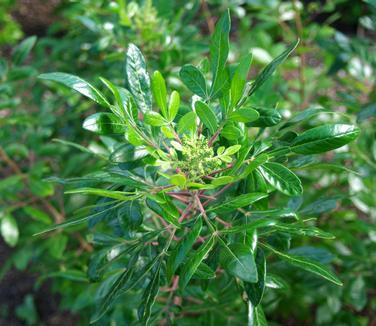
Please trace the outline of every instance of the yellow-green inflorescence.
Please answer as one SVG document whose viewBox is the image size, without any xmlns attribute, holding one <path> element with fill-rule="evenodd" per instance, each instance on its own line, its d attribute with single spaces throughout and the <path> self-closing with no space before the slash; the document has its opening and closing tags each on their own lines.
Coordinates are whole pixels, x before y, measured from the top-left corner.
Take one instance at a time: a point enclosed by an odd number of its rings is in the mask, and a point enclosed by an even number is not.
<svg viewBox="0 0 376 326">
<path fill-rule="evenodd" d="M 200 178 L 213 172 L 221 167 L 223 163 L 219 158 L 215 156 L 213 148 L 208 145 L 208 141 L 206 138 L 202 137 L 199 138 L 195 137 L 190 138 L 185 135 L 182 140 L 182 159 L 179 163 L 179 167 L 181 171 L 185 173 L 191 180 L 196 180 Z"/>
</svg>

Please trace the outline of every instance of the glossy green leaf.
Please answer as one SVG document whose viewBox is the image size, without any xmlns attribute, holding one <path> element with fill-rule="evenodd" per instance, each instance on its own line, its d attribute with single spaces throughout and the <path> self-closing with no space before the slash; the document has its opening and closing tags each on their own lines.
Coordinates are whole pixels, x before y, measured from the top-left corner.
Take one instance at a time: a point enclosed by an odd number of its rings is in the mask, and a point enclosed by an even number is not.
<svg viewBox="0 0 376 326">
<path fill-rule="evenodd" d="M 24 40 L 18 45 L 14 48 L 14 50 L 12 54 L 12 58 L 14 65 L 19 65 L 23 63 L 29 54 L 31 50 L 34 46 L 37 40 L 37 36 L 30 36 Z"/>
<path fill-rule="evenodd" d="M 151 110 L 152 104 L 152 100 L 150 82 L 150 78 L 148 73 L 146 69 L 146 65 L 145 60 L 140 50 L 134 44 L 130 43 L 127 51 L 125 65 L 125 70 L 127 85 L 141 111 L 145 113 L 146 111 Z"/>
<path fill-rule="evenodd" d="M 303 188 L 300 179 L 291 171 L 281 164 L 273 162 L 267 162 L 258 168 L 266 180 L 275 188 L 281 192 L 289 196 L 293 196 L 302 194 Z"/>
<path fill-rule="evenodd" d="M 137 200 L 133 200 L 135 201 L 128 201 L 122 204 L 120 208 L 118 209 L 117 214 L 118 219 L 119 223 L 123 228 L 124 229 L 128 231 L 135 230 L 141 225 L 143 221 L 142 208 L 139 201 Z"/>
<path fill-rule="evenodd" d="M 265 247 L 289 263 L 293 265 L 315 274 L 337 285 L 343 285 L 336 275 L 326 266 L 314 260 L 299 256 L 291 255 L 281 252 L 275 249 L 268 245 L 263 244 Z"/>
<path fill-rule="evenodd" d="M 259 114 L 258 120 L 248 123 L 247 124 L 248 127 L 270 127 L 278 124 L 282 120 L 282 116 L 281 115 L 278 111 L 277 109 L 256 108 L 255 108 Z"/>
<path fill-rule="evenodd" d="M 150 209 L 155 213 L 163 218 L 168 222 L 174 225 L 179 228 L 180 228 L 180 223 L 179 225 L 178 219 L 180 216 L 179 212 L 172 202 L 168 200 L 164 203 L 163 204 L 159 204 L 154 200 L 152 200 L 149 198 L 146 199 L 146 204 L 149 209 Z"/>
<path fill-rule="evenodd" d="M 172 252 L 168 258 L 166 271 L 167 275 L 167 279 L 170 281 L 173 275 L 177 269 L 185 259 L 190 251 L 194 243 L 195 243 L 201 232 L 202 226 L 202 219 L 198 218 L 194 225 L 186 235 L 180 241 L 177 246 Z"/>
<path fill-rule="evenodd" d="M 258 277 L 257 270 L 253 254 L 251 250 L 248 246 L 241 243 L 232 244 L 228 245 L 223 241 L 221 241 L 223 248 L 221 251 L 220 258 L 223 265 L 226 270 L 232 275 L 241 279 L 246 282 L 250 282 L 255 283 L 258 281 Z"/>
<path fill-rule="evenodd" d="M 360 132 L 359 128 L 352 125 L 340 124 L 334 124 L 332 125 L 326 125 L 313 128 L 306 131 L 301 134 L 294 139 L 291 146 L 291 150 L 296 153 L 303 154 L 314 154 L 326 152 L 340 147 L 351 142 L 358 136 Z"/>
<path fill-rule="evenodd" d="M 114 113 L 108 113 L 102 112 L 100 113 L 96 113 L 87 117 L 83 123 L 83 128 L 90 131 L 100 134 L 106 135 L 111 134 L 120 134 L 124 133 L 126 129 L 126 125 L 120 121 L 120 120 Z"/>
<path fill-rule="evenodd" d="M 230 17 L 229 10 L 227 10 L 218 21 L 216 25 L 215 30 L 210 40 L 210 59 L 212 75 L 212 84 L 210 92 L 211 96 L 215 98 L 222 88 L 224 83 L 223 79 L 225 67 L 229 51 L 229 41 L 230 21 Z"/>
<path fill-rule="evenodd" d="M 221 233 L 226 234 L 238 233 L 240 232 L 247 231 L 251 231 L 255 230 L 259 228 L 269 227 L 273 227 L 279 222 L 274 219 L 268 218 L 257 218 L 259 219 L 249 221 L 249 222 L 244 224 L 236 225 L 232 227 L 221 230 Z"/>
<path fill-rule="evenodd" d="M 284 62 L 287 57 L 294 51 L 297 46 L 299 42 L 299 40 L 296 41 L 296 42 L 292 44 L 283 52 L 269 63 L 262 71 L 257 77 L 253 84 L 252 85 L 248 93 L 248 96 L 250 96 L 259 89 L 274 72 L 279 65 Z"/>
<path fill-rule="evenodd" d="M 120 292 L 125 286 L 132 278 L 134 271 L 133 267 L 136 262 L 138 258 L 138 253 L 137 255 L 133 255 L 128 263 L 127 269 L 124 270 L 114 281 L 108 291 L 104 297 L 101 301 L 98 309 L 96 309 L 94 316 L 91 318 L 90 323 L 93 323 L 99 320 L 103 316 L 113 303 L 116 298 Z M 155 265 L 156 261 L 154 260 L 148 267 L 145 271 L 148 271 Z"/>
<path fill-rule="evenodd" d="M 251 302 L 249 302 L 248 306 L 249 311 L 248 318 L 249 318 L 248 322 L 248 326 L 266 326 L 268 325 L 263 311 L 261 306 L 254 307 Z"/>
<path fill-rule="evenodd" d="M 186 65 L 181 68 L 181 69 L 179 74 L 182 81 L 190 91 L 191 91 L 195 94 L 201 96 L 199 97 L 206 98 L 208 95 L 207 88 L 205 79 L 202 73 L 199 69 L 192 65 Z"/>
<path fill-rule="evenodd" d="M 190 133 L 194 133 L 197 127 L 196 120 L 197 117 L 195 112 L 192 111 L 187 113 L 182 117 L 180 119 L 177 126 L 177 129 L 179 133 L 189 132 Z"/>
<path fill-rule="evenodd" d="M 135 195 L 135 193 L 130 193 L 119 191 L 112 190 L 108 190 L 96 188 L 92 188 L 86 187 L 87 188 L 82 188 L 74 189 L 64 192 L 67 194 L 83 194 L 100 196 L 110 198 L 122 200 L 126 201 L 128 200 L 132 200 L 137 198 L 141 196 L 139 195 Z"/>
<path fill-rule="evenodd" d="M 161 113 L 163 117 L 168 118 L 167 111 L 167 95 L 166 84 L 164 79 L 162 75 L 159 71 L 155 71 L 152 78 L 152 90 L 154 98 L 161 111 Z"/>
<path fill-rule="evenodd" d="M 260 115 L 259 112 L 251 108 L 242 108 L 232 112 L 231 112 L 228 118 L 230 121 L 247 123 L 252 122 L 259 119 Z"/>
<path fill-rule="evenodd" d="M 138 315 L 139 319 L 144 326 L 149 325 L 149 321 L 152 314 L 152 309 L 159 291 L 160 281 L 161 268 L 161 264 L 158 264 L 156 270 L 152 273 L 152 277 L 148 285 L 144 291 L 141 301 L 141 305 L 138 309 Z"/>
<path fill-rule="evenodd" d="M 262 250 L 258 248 L 256 253 L 255 262 L 257 267 L 257 271 L 258 279 L 256 283 L 244 283 L 245 290 L 249 299 L 254 307 L 257 307 L 260 303 L 262 299 L 265 290 L 266 274 L 266 261 L 265 256 Z"/>
<path fill-rule="evenodd" d="M 146 111 L 144 115 L 144 122 L 152 126 L 162 126 L 167 124 L 167 122 L 162 116 L 162 115 L 154 111 Z"/>
<path fill-rule="evenodd" d="M 242 138 L 242 130 L 233 124 L 229 123 L 227 123 L 222 130 L 220 134 L 223 137 L 229 140 L 238 140 L 241 136 Z"/>
<path fill-rule="evenodd" d="M 222 203 L 221 203 L 209 208 L 207 211 L 214 211 L 218 212 L 223 213 L 229 212 L 245 206 L 248 206 L 257 201 L 268 196 L 267 194 L 263 193 L 251 193 L 247 194 L 242 194 L 228 200 L 223 200 Z"/>
<path fill-rule="evenodd" d="M 68 87 L 73 89 L 81 94 L 106 107 L 110 107 L 110 105 L 106 98 L 93 86 L 89 83 L 82 79 L 74 75 L 58 72 L 51 73 L 47 73 L 39 75 L 38 78 L 45 80 L 55 81 Z"/>
<path fill-rule="evenodd" d="M 198 250 L 194 252 L 194 253 L 187 261 L 184 265 L 182 269 L 180 274 L 179 285 L 181 289 L 184 289 L 196 271 L 198 267 L 212 249 L 215 243 L 215 239 L 212 235 L 208 240 L 201 245 Z"/>
<path fill-rule="evenodd" d="M 204 125 L 204 126 L 208 128 L 212 135 L 213 134 L 214 134 L 218 127 L 218 126 L 215 114 L 211 108 L 206 104 L 205 103 L 200 101 L 196 101 L 195 104 L 195 110 L 200 120 Z"/>
<path fill-rule="evenodd" d="M 245 85 L 247 81 L 248 75 L 250 68 L 252 60 L 252 54 L 247 54 L 240 60 L 239 64 L 236 69 L 233 77 L 231 81 L 231 86 L 230 90 L 231 98 L 231 107 L 235 107 L 243 95 Z"/>
<path fill-rule="evenodd" d="M 17 245 L 19 237 L 19 229 L 17 223 L 17 222 L 13 216 L 9 214 L 7 214 L 0 217 L 0 232 L 4 240 L 9 246 L 14 247 Z"/>
<path fill-rule="evenodd" d="M 110 154 L 109 159 L 111 162 L 116 163 L 132 162 L 143 159 L 144 158 L 148 155 L 149 155 L 149 151 L 143 146 L 134 146 L 130 144 L 124 144 L 114 149 L 114 151 Z"/>
<path fill-rule="evenodd" d="M 168 115 L 169 121 L 173 121 L 175 118 L 179 110 L 180 104 L 180 96 L 178 92 L 177 91 L 173 91 L 170 96 L 168 108 Z"/>
<path fill-rule="evenodd" d="M 247 164 L 242 172 L 237 178 L 239 180 L 247 177 L 253 171 L 258 167 L 263 164 L 267 162 L 269 158 L 267 154 L 260 154 L 260 155 L 254 158 Z"/>
</svg>

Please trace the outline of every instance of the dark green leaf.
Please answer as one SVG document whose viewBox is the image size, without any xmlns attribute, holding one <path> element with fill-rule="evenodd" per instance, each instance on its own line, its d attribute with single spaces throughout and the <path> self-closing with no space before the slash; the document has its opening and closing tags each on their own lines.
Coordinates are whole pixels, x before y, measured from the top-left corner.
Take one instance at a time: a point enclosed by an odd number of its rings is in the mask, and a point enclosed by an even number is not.
<svg viewBox="0 0 376 326">
<path fill-rule="evenodd" d="M 110 107 L 109 103 L 103 95 L 94 87 L 90 84 L 84 80 L 74 75 L 58 72 L 54 72 L 52 73 L 48 73 L 39 75 L 38 78 L 48 80 L 54 81 L 62 84 L 68 87 L 73 89 L 81 94 L 106 107 Z"/>
<path fill-rule="evenodd" d="M 90 131 L 105 135 L 112 134 L 121 134 L 125 132 L 126 128 L 125 124 L 121 122 L 119 118 L 115 114 L 102 112 L 100 113 L 96 113 L 87 117 L 83 123 L 83 128 Z"/>
<path fill-rule="evenodd" d="M 280 113 L 279 113 L 277 109 L 256 108 L 255 108 L 259 114 L 259 118 L 256 121 L 248 123 L 247 124 L 248 127 L 270 127 L 275 125 L 279 123 L 282 119 L 282 117 Z"/>
<path fill-rule="evenodd" d="M 125 230 L 135 230 L 142 224 L 143 220 L 143 216 L 141 210 L 141 206 L 139 202 L 140 201 L 135 200 L 134 201 L 130 201 L 126 202 L 119 208 L 118 213 L 118 219 L 120 223 L 121 227 L 122 225 Z"/>
<path fill-rule="evenodd" d="M 182 290 L 183 289 L 184 289 L 189 282 L 192 277 L 195 273 L 198 268 L 198 267 L 213 247 L 215 243 L 215 239 L 212 235 L 206 242 L 202 244 L 198 250 L 190 257 L 184 265 L 181 271 L 180 275 L 179 284 Z"/>
<path fill-rule="evenodd" d="M 143 294 L 141 301 L 142 303 L 138 310 L 138 315 L 142 325 L 149 325 L 149 321 L 152 313 L 152 308 L 154 304 L 159 291 L 160 281 L 160 276 L 161 264 L 157 264 L 156 271 L 153 272 L 152 277 L 150 281 Z"/>
<path fill-rule="evenodd" d="M 170 281 L 172 277 L 176 270 L 184 260 L 187 256 L 193 245 L 200 234 L 202 227 L 202 219 L 198 218 L 196 222 L 192 228 L 180 242 L 170 255 L 167 262 L 167 279 Z"/>
<path fill-rule="evenodd" d="M 181 68 L 180 73 L 180 77 L 182 81 L 186 86 L 189 90 L 203 98 L 207 98 L 207 88 L 205 79 L 202 73 L 199 69 L 192 65 L 186 65 Z"/>
<path fill-rule="evenodd" d="M 255 263 L 256 261 L 258 279 L 257 283 L 245 283 L 244 286 L 248 297 L 254 307 L 257 307 L 260 303 L 264 294 L 266 277 L 266 262 L 264 254 L 262 250 L 259 247 L 256 252 Z"/>
<path fill-rule="evenodd" d="M 303 191 L 302 185 L 300 179 L 292 172 L 281 164 L 272 162 L 268 162 L 259 167 L 260 170 L 265 179 L 275 188 L 285 194 L 291 196 L 300 195 Z"/>
<path fill-rule="evenodd" d="M 232 211 L 245 206 L 248 206 L 257 201 L 268 196 L 267 194 L 263 193 L 248 193 L 250 194 L 246 194 L 238 195 L 238 196 L 227 201 L 225 200 L 221 203 L 214 206 L 208 209 L 207 211 L 216 211 L 222 213 L 224 213 Z"/>
<path fill-rule="evenodd" d="M 31 36 L 22 41 L 16 48 L 15 46 L 12 56 L 14 65 L 18 65 L 22 64 L 28 55 L 35 44 L 37 40 L 37 36 Z"/>
<path fill-rule="evenodd" d="M 239 278 L 245 282 L 249 282 L 256 283 L 258 280 L 257 270 L 253 254 L 250 247 L 241 243 L 227 245 L 224 241 L 220 241 L 224 248 L 221 252 L 220 257 L 222 263 L 225 269 L 232 275 Z"/>
<path fill-rule="evenodd" d="M 285 254 L 269 246 L 264 244 L 265 247 L 289 263 L 324 278 L 333 283 L 341 286 L 343 285 L 336 275 L 326 266 L 314 260 L 299 256 Z"/>
<path fill-rule="evenodd" d="M 211 67 L 213 78 L 210 94 L 213 97 L 218 94 L 220 89 L 222 89 L 224 80 L 223 81 L 225 66 L 229 51 L 229 43 L 230 21 L 230 15 L 228 9 L 222 16 L 217 23 L 213 34 L 210 41 L 210 57 Z"/>
<path fill-rule="evenodd" d="M 360 129 L 352 125 L 340 124 L 334 124 L 332 125 L 326 125 L 313 128 L 306 131 L 301 134 L 295 138 L 291 146 L 291 150 L 296 153 L 303 154 L 314 154 L 326 152 L 340 147 L 354 140 L 358 136 Z"/>
<path fill-rule="evenodd" d="M 287 57 L 291 54 L 297 46 L 299 42 L 299 40 L 298 40 L 287 48 L 287 49 L 267 65 L 257 77 L 253 84 L 252 85 L 248 93 L 248 96 L 250 96 L 260 88 L 265 82 L 274 72 L 279 65 L 284 62 Z"/>
</svg>

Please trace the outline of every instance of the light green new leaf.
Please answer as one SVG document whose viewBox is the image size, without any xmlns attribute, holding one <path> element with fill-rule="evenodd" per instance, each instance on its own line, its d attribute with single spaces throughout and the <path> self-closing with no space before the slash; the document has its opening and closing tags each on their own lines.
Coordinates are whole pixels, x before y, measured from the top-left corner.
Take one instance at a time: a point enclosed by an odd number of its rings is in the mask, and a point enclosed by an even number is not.
<svg viewBox="0 0 376 326">
<path fill-rule="evenodd" d="M 146 111 L 151 110 L 152 104 L 152 100 L 150 84 L 150 78 L 148 73 L 146 69 L 146 65 L 145 60 L 140 50 L 134 44 L 130 43 L 128 46 L 128 50 L 126 55 L 125 68 L 126 77 L 127 83 L 129 90 L 133 95 L 140 110 L 145 113 Z"/>
<path fill-rule="evenodd" d="M 252 85 L 248 93 L 248 96 L 250 96 L 262 86 L 265 82 L 274 72 L 279 65 L 284 62 L 287 57 L 292 53 L 297 46 L 299 42 L 299 40 L 296 41 L 296 42 L 291 45 L 282 53 L 268 64 L 257 77 L 253 84 Z"/>
<path fill-rule="evenodd" d="M 170 96 L 168 108 L 168 117 L 169 121 L 173 121 L 175 118 L 179 110 L 180 104 L 180 95 L 177 91 L 173 91 Z"/>
<path fill-rule="evenodd" d="M 185 84 L 187 88 L 195 94 L 201 96 L 199 97 L 206 98 L 208 95 L 207 88 L 205 79 L 202 73 L 199 69 L 192 65 L 184 65 L 181 69 L 179 74 L 182 81 Z"/>
<path fill-rule="evenodd" d="M 244 91 L 244 87 L 247 81 L 248 75 L 252 60 L 252 54 L 248 54 L 241 59 L 239 64 L 235 71 L 234 75 L 231 81 L 230 96 L 231 94 L 231 108 L 235 107 L 241 98 L 242 96 Z"/>
<path fill-rule="evenodd" d="M 184 289 L 196 271 L 198 267 L 207 255 L 212 249 L 215 243 L 215 237 L 211 236 L 206 242 L 202 244 L 198 250 L 194 252 L 194 253 L 187 261 L 184 265 L 182 269 L 180 274 L 179 285 L 181 289 Z"/>
<path fill-rule="evenodd" d="M 179 186 L 180 188 L 184 188 L 187 180 L 185 176 L 182 174 L 175 174 L 170 177 L 170 182 L 171 184 Z"/>
<path fill-rule="evenodd" d="M 275 188 L 281 192 L 289 196 L 293 196 L 302 194 L 303 188 L 300 180 L 294 173 L 284 166 L 278 163 L 271 162 L 267 162 L 258 168 L 266 180 Z"/>
<path fill-rule="evenodd" d="M 178 123 L 177 128 L 178 132 L 181 133 L 187 132 L 187 131 L 193 134 L 196 130 L 197 127 L 196 120 L 197 117 L 195 112 L 192 111 L 187 113 L 182 117 L 181 117 Z"/>
<path fill-rule="evenodd" d="M 69 74 L 60 72 L 55 72 L 51 73 L 47 73 L 39 75 L 38 78 L 45 80 L 49 80 L 57 82 L 62 84 L 70 88 L 91 99 L 101 105 L 106 107 L 110 107 L 110 103 L 106 99 L 103 94 L 99 92 L 96 88 L 86 81 L 74 75 Z"/>
<path fill-rule="evenodd" d="M 218 127 L 218 123 L 217 122 L 216 117 L 213 111 L 208 105 L 203 102 L 199 101 L 195 101 L 195 109 L 197 114 L 204 126 L 208 128 L 212 135 L 213 134 L 214 134 Z"/>
<path fill-rule="evenodd" d="M 299 256 L 291 255 L 281 252 L 268 245 L 264 244 L 262 245 L 277 255 L 285 260 L 289 263 L 293 265 L 315 274 L 326 279 L 331 282 L 337 285 L 342 286 L 343 284 L 333 272 L 326 266 L 314 260 Z"/>
<path fill-rule="evenodd" d="M 167 124 L 167 122 L 162 116 L 162 115 L 154 111 L 146 111 L 144 115 L 144 122 L 149 125 L 154 126 L 162 126 Z"/>
<path fill-rule="evenodd" d="M 340 124 L 334 124 L 332 125 L 326 125 L 313 128 L 306 131 L 301 134 L 294 139 L 292 143 L 291 150 L 296 153 L 303 154 L 314 154 L 326 152 L 340 147 L 354 140 L 359 134 L 360 129 L 352 125 Z"/>
<path fill-rule="evenodd" d="M 154 98 L 161 111 L 162 115 L 166 118 L 168 118 L 167 113 L 167 95 L 166 84 L 164 79 L 162 75 L 159 71 L 155 71 L 152 78 L 152 90 Z"/>
<path fill-rule="evenodd" d="M 256 283 L 258 280 L 257 268 L 255 263 L 253 254 L 251 250 L 247 245 L 240 243 L 233 244 L 227 245 L 222 239 L 220 242 L 224 248 L 220 254 L 220 258 L 223 265 L 226 270 L 233 276 L 237 277 L 246 282 Z"/>
</svg>

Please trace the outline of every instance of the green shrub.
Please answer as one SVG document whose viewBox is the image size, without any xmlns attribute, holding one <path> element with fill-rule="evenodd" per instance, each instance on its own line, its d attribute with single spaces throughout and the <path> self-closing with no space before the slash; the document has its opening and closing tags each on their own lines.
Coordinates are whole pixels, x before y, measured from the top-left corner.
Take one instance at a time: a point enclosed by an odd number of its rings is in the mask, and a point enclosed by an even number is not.
<svg viewBox="0 0 376 326">
<path fill-rule="evenodd" d="M 289 286 L 285 279 L 286 263 L 313 274 L 319 285 L 323 279 L 341 287 L 342 282 L 327 264 L 321 249 L 292 246 L 301 237 L 313 237 L 330 240 L 333 235 L 316 227 L 309 211 L 299 211 L 300 203 L 287 198 L 303 195 L 303 187 L 299 176 L 291 170 L 299 171 L 312 154 L 320 154 L 339 148 L 355 139 L 360 130 L 350 124 L 327 124 L 301 131 L 300 126 L 314 115 L 322 112 L 322 108 L 309 108 L 284 121 L 275 103 L 270 107 L 259 106 L 252 99 L 276 69 L 294 50 L 299 42 L 294 43 L 267 65 L 253 81 L 247 81 L 252 58 L 248 53 L 235 65 L 226 66 L 229 49 L 230 18 L 228 11 L 219 20 L 210 41 L 210 62 L 204 61 L 200 67 L 185 65 L 180 71 L 180 79 L 194 95 L 190 98 L 181 97 L 177 91 L 168 92 L 162 73 L 155 71 L 150 79 L 141 51 L 133 43 L 128 46 L 125 64 L 126 87 L 120 87 L 101 77 L 112 98 L 77 76 L 59 72 L 42 74 L 41 79 L 59 82 L 86 96 L 108 110 L 88 116 L 82 127 L 99 134 L 107 149 L 99 155 L 107 162 L 102 169 L 80 178 L 59 180 L 71 187 L 66 192 L 75 196 L 90 195 L 102 197 L 94 206 L 82 210 L 80 216 L 49 228 L 45 232 L 88 222 L 93 233 L 92 241 L 98 248 L 88 266 L 88 279 L 99 284 L 95 298 L 98 305 L 92 317 L 92 322 L 108 318 L 121 314 L 123 321 L 132 322 L 136 309 L 141 325 L 160 321 L 188 324 L 193 322 L 223 324 L 227 322 L 238 324 L 262 325 L 266 323 L 261 301 L 265 293 Z M 318 155 L 321 163 L 326 159 Z M 90 150 L 80 146 L 83 151 Z"/>
</svg>

